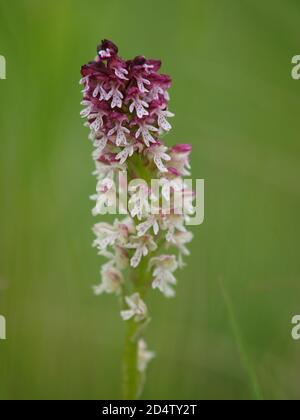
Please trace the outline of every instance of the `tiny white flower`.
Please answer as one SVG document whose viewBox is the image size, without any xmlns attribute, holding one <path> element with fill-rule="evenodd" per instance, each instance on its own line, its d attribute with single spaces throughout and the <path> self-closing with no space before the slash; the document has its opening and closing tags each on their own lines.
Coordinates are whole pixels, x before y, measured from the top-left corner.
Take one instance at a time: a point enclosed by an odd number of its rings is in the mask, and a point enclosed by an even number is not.
<svg viewBox="0 0 300 420">
<path fill-rule="evenodd" d="M 138 225 L 137 228 L 138 236 L 140 237 L 144 235 L 152 228 L 155 235 L 157 235 L 159 232 L 159 225 L 157 220 L 155 216 L 150 216 L 146 221 Z"/>
<path fill-rule="evenodd" d="M 179 178 L 178 180 L 178 178 L 174 180 L 161 179 L 162 187 L 162 194 L 167 201 L 171 201 L 170 200 L 171 191 L 172 189 L 177 192 L 182 191 L 183 184 L 181 179 Z"/>
<path fill-rule="evenodd" d="M 96 139 L 93 144 L 95 148 L 94 152 L 93 152 L 92 156 L 94 160 L 98 160 L 102 152 L 105 148 L 107 144 L 108 140 L 109 139 L 105 136 L 104 136 L 100 139 Z"/>
<path fill-rule="evenodd" d="M 101 101 L 106 100 L 107 94 L 107 93 L 101 84 L 99 82 L 93 92 L 93 97 L 95 98 L 99 96 L 99 100 Z"/>
<path fill-rule="evenodd" d="M 96 286 L 93 287 L 95 295 L 99 295 L 105 292 L 106 293 L 112 294 L 113 293 L 120 294 L 123 281 L 123 276 L 120 270 L 119 270 L 113 266 L 111 262 L 108 263 L 104 265 L 103 265 L 101 270 L 102 282 L 100 285 Z"/>
<path fill-rule="evenodd" d="M 127 136 L 130 132 L 131 131 L 127 128 L 123 126 L 121 122 L 117 122 L 114 128 L 111 129 L 108 133 L 108 137 L 110 137 L 116 134 L 116 144 L 118 147 L 122 145 L 127 145 L 127 141 L 126 134 Z"/>
<path fill-rule="evenodd" d="M 119 160 L 120 164 L 124 164 L 127 160 L 129 157 L 133 156 L 134 151 L 135 149 L 133 145 L 127 145 L 122 151 L 117 154 L 116 159 L 117 160 Z"/>
<path fill-rule="evenodd" d="M 152 283 L 152 289 L 158 289 L 167 297 L 174 297 L 175 293 L 172 286 L 176 284 L 176 279 L 173 274 L 178 268 L 178 263 L 174 255 L 161 255 L 161 256 L 150 259 L 150 267 L 155 267 L 153 273 L 154 279 Z"/>
<path fill-rule="evenodd" d="M 147 93 L 149 92 L 145 86 L 146 84 L 147 86 L 151 85 L 151 82 L 147 79 L 144 78 L 140 76 L 136 78 L 138 87 L 140 92 L 143 93 Z"/>
<path fill-rule="evenodd" d="M 103 119 L 104 113 L 102 112 L 96 112 L 98 113 L 89 114 L 88 119 L 88 122 L 90 129 L 96 133 L 103 127 Z M 91 124 L 89 121 L 91 120 L 94 119 L 94 120 Z"/>
<path fill-rule="evenodd" d="M 137 322 L 139 322 L 143 320 L 147 317 L 147 307 L 145 303 L 141 298 L 139 294 L 140 293 L 136 293 L 129 297 L 125 297 L 125 299 L 126 303 L 129 308 L 128 310 L 122 310 L 121 313 L 121 317 L 126 321 L 132 318 Z"/>
<path fill-rule="evenodd" d="M 182 255 L 186 256 L 190 255 L 190 251 L 188 249 L 185 245 L 191 242 L 193 238 L 193 234 L 190 232 L 186 231 L 184 232 L 178 231 L 172 236 L 172 240 L 171 243 L 178 248 L 178 249 Z"/>
<path fill-rule="evenodd" d="M 88 92 L 90 88 L 89 83 L 89 81 L 88 78 L 84 88 L 81 92 L 83 93 L 83 96 L 85 96 Z"/>
<path fill-rule="evenodd" d="M 138 137 L 142 136 L 143 140 L 147 147 L 150 147 L 151 143 L 156 143 L 156 141 L 150 132 L 158 132 L 159 130 L 155 127 L 151 125 L 147 124 L 141 124 L 139 128 L 136 133 L 136 138 L 140 138 Z"/>
<path fill-rule="evenodd" d="M 155 356 L 155 352 L 151 351 L 148 350 L 146 342 L 142 339 L 140 339 L 138 343 L 138 368 L 139 372 L 144 373 L 146 370 L 149 363 Z"/>
<path fill-rule="evenodd" d="M 131 266 L 134 268 L 138 267 L 143 257 L 146 257 L 149 253 L 149 251 L 154 251 L 157 249 L 157 245 L 151 235 L 145 235 L 141 237 L 135 236 L 131 237 L 131 241 L 127 244 L 127 248 L 130 249 L 134 249 L 136 250 L 130 262 Z"/>
<path fill-rule="evenodd" d="M 118 233 L 114 226 L 107 223 L 99 223 L 95 225 L 94 226 L 93 230 L 96 237 L 96 238 L 93 243 L 93 246 L 97 247 L 100 253 L 101 252 L 102 253 L 106 251 L 109 246 L 111 246 L 115 245 L 115 243 L 118 237 Z"/>
<path fill-rule="evenodd" d="M 170 153 L 171 159 L 170 166 L 176 169 L 183 177 L 188 176 L 190 175 L 190 171 L 191 167 L 188 154 L 184 152 L 181 153 L 177 151 L 172 151 L 172 149 Z"/>
<path fill-rule="evenodd" d="M 160 145 L 158 146 L 151 146 L 146 152 L 153 160 L 160 172 L 164 173 L 169 171 L 168 170 L 163 163 L 163 159 L 165 161 L 170 161 L 171 157 L 166 153 L 168 149 L 166 146 Z"/>
<path fill-rule="evenodd" d="M 167 117 L 174 117 L 175 115 L 169 111 L 167 110 L 163 110 L 159 109 L 157 112 L 158 118 L 158 124 L 160 128 L 161 128 L 165 131 L 170 131 L 172 128 L 171 124 L 167 121 Z"/>
<path fill-rule="evenodd" d="M 167 242 L 173 242 L 173 244 L 175 240 L 174 237 L 175 232 L 177 231 L 185 233 L 186 229 L 184 225 L 184 220 L 182 216 L 181 215 L 169 214 L 164 217 L 162 221 L 162 229 L 168 231 L 166 237 Z"/>
<path fill-rule="evenodd" d="M 100 57 L 104 59 L 109 58 L 111 57 L 111 53 L 109 48 L 107 48 L 107 49 L 99 51 L 99 53 L 98 53 Z"/>
<path fill-rule="evenodd" d="M 82 85 L 86 84 L 89 80 L 89 76 L 84 76 L 86 77 L 82 77 L 79 82 L 80 85 Z"/>
<path fill-rule="evenodd" d="M 125 75 L 128 75 L 128 71 L 124 68 L 120 67 L 119 68 L 115 68 L 115 72 L 116 76 L 120 78 L 120 79 L 127 80 L 129 79 L 125 77 L 127 76 Z"/>
<path fill-rule="evenodd" d="M 104 210 L 115 205 L 116 201 L 116 188 L 115 183 L 111 178 L 106 178 L 99 181 L 97 185 L 97 194 L 91 196 L 91 200 L 96 201 L 96 205 L 92 211 L 93 216 L 99 215 L 103 214 Z"/>
<path fill-rule="evenodd" d="M 149 201 L 149 189 L 144 183 L 140 183 L 140 184 L 129 187 L 129 191 L 131 195 L 130 200 L 129 198 L 128 206 L 130 214 L 133 218 L 136 217 L 140 220 L 150 214 L 151 208 Z"/>
<path fill-rule="evenodd" d="M 125 247 L 128 241 L 129 234 L 135 234 L 135 229 L 132 222 L 128 217 L 126 219 L 120 222 L 117 220 L 115 220 L 114 224 L 104 223 L 103 222 L 95 224 L 93 228 L 93 231 L 96 237 L 92 245 L 96 247 L 101 255 L 107 252 L 107 248 L 111 247 L 115 248 L 117 254 L 119 250 L 118 247 Z M 120 250 L 121 254 L 128 253 L 124 250 Z"/>
<path fill-rule="evenodd" d="M 93 173 L 97 178 L 99 180 L 106 179 L 104 178 L 109 178 L 113 179 L 115 175 L 116 171 L 124 171 L 126 168 L 118 163 L 113 163 L 110 165 L 97 161 L 95 161 L 95 170 Z"/>
<path fill-rule="evenodd" d="M 122 104 L 123 94 L 119 91 L 118 86 L 113 86 L 109 92 L 107 93 L 106 98 L 107 101 L 111 99 L 112 98 L 111 108 L 116 108 L 114 107 L 122 108 Z"/>
<path fill-rule="evenodd" d="M 155 85 L 151 90 L 147 96 L 147 100 L 150 102 L 154 100 L 159 100 L 160 95 L 164 96 L 165 92 L 159 85 Z"/>
<path fill-rule="evenodd" d="M 150 74 L 154 71 L 152 71 L 154 67 L 155 66 L 145 63 L 143 66 L 148 74 Z"/>
<path fill-rule="evenodd" d="M 132 99 L 132 102 L 129 108 L 129 110 L 132 114 L 135 108 L 138 118 L 142 119 L 144 116 L 148 116 L 149 114 L 149 112 L 144 108 L 149 108 L 149 104 L 143 100 L 137 97 L 137 98 Z"/>
<path fill-rule="evenodd" d="M 159 186 L 162 187 L 161 191 L 163 200 L 162 201 L 162 205 L 161 212 L 163 215 L 167 215 L 171 217 L 171 219 L 166 219 L 166 224 L 173 220 L 173 215 L 175 216 L 176 224 L 178 219 L 182 225 L 182 218 L 176 218 L 176 216 L 183 214 L 184 210 L 184 199 L 183 188 L 184 186 L 182 178 L 169 179 L 165 178 L 161 178 L 159 181 Z M 161 197 L 154 196 L 154 200 L 157 200 Z"/>
<path fill-rule="evenodd" d="M 195 195 L 193 191 L 188 189 L 185 184 L 184 186 L 184 213 L 185 221 L 189 222 L 191 214 L 192 215 L 195 214 L 196 210 L 195 206 L 194 205 Z"/>
<path fill-rule="evenodd" d="M 87 100 L 83 100 L 81 103 L 81 104 L 86 107 L 80 112 L 81 117 L 84 118 L 88 117 L 89 115 L 92 111 L 93 110 L 93 106 L 92 102 Z"/>
</svg>

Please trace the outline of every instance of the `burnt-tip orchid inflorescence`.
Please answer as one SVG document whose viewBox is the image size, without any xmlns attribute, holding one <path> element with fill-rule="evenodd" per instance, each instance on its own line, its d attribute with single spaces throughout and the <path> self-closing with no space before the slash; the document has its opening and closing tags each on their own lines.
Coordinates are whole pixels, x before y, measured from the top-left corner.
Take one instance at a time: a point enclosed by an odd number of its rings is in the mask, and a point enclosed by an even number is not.
<svg viewBox="0 0 300 420">
<path fill-rule="evenodd" d="M 174 297 L 176 280 L 174 274 L 177 269 L 184 266 L 183 257 L 190 254 L 186 246 L 192 239 L 192 235 L 185 227 L 186 220 L 193 212 L 193 204 L 194 194 L 184 183 L 183 177 L 190 175 L 189 157 L 192 147 L 188 144 L 181 144 L 171 147 L 166 146 L 161 137 L 171 129 L 169 118 L 175 116 L 168 110 L 169 96 L 168 91 L 172 83 L 170 76 L 159 73 L 161 62 L 140 56 L 128 61 L 123 60 L 118 54 L 118 48 L 112 42 L 105 40 L 98 46 L 96 59 L 82 67 L 83 105 L 82 117 L 86 118 L 86 125 L 90 130 L 90 139 L 94 146 L 93 157 L 96 167 L 95 173 L 97 180 L 96 194 L 91 197 L 95 202 L 93 215 L 103 215 L 106 208 L 114 204 L 119 193 L 125 189 L 125 185 L 116 186 L 119 175 L 126 173 L 128 181 L 133 181 L 128 189 L 127 215 L 121 219 L 116 218 L 113 224 L 101 222 L 94 226 L 95 241 L 94 245 L 107 261 L 101 268 L 101 283 L 93 288 L 96 294 L 107 293 L 114 293 L 120 297 L 122 303 L 121 316 L 128 326 L 124 357 L 124 396 L 135 398 L 140 391 L 147 364 L 154 356 L 153 352 L 148 351 L 143 337 L 144 327 L 150 320 L 149 311 L 145 302 L 146 294 L 150 288 L 157 289 L 167 297 Z M 157 180 L 162 192 L 162 199 L 170 204 L 168 213 L 162 206 L 160 198 L 149 183 L 153 180 Z M 185 212 L 179 212 L 173 197 L 180 192 L 185 198 Z M 155 197 L 155 206 L 149 204 L 149 197 Z"/>
</svg>

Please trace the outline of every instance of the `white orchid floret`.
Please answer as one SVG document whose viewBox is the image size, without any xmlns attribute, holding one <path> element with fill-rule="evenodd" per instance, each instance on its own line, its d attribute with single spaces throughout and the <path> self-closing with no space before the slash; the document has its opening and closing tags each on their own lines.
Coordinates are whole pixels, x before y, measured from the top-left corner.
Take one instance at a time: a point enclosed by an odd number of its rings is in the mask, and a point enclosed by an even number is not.
<svg viewBox="0 0 300 420">
<path fill-rule="evenodd" d="M 111 56 L 111 50 L 108 48 L 104 49 L 106 50 L 100 50 L 98 53 L 101 58 L 110 58 Z"/>
<path fill-rule="evenodd" d="M 142 144 L 138 142 L 133 142 L 135 143 L 127 144 L 116 156 L 116 160 L 120 162 L 119 163 L 120 165 L 124 165 L 127 160 L 128 159 L 134 155 L 134 153 L 142 153 L 142 152 L 144 148 L 143 144 Z"/>
<path fill-rule="evenodd" d="M 159 97 L 162 96 L 166 99 L 167 103 L 170 99 L 170 97 L 168 94 L 163 88 L 158 85 L 155 85 L 150 91 L 147 96 L 147 101 L 150 102 L 154 100 L 157 101 L 161 98 Z"/>
<path fill-rule="evenodd" d="M 93 92 L 93 97 L 95 98 L 99 97 L 100 102 L 101 101 L 106 100 L 107 94 L 106 90 L 104 89 L 102 84 L 100 83 L 98 83 Z"/>
<path fill-rule="evenodd" d="M 142 339 L 140 339 L 138 343 L 138 365 L 137 367 L 140 373 L 144 373 L 146 370 L 149 363 L 155 356 L 155 352 L 151 351 L 148 350 L 146 342 Z"/>
<path fill-rule="evenodd" d="M 122 67 L 117 67 L 119 68 L 115 68 L 115 75 L 121 79 L 124 80 L 129 80 L 126 76 L 128 75 L 128 71 L 126 69 Z"/>
<path fill-rule="evenodd" d="M 131 217 L 136 217 L 141 220 L 149 215 L 151 211 L 151 207 L 149 201 L 149 188 L 145 182 L 139 182 L 133 184 L 129 186 L 129 192 L 131 196 L 128 202 L 128 206 Z"/>
<path fill-rule="evenodd" d="M 184 213 L 185 221 L 189 221 L 189 216 L 195 215 L 196 209 L 194 205 L 194 202 L 196 198 L 194 191 L 190 189 L 189 188 L 187 185 L 184 185 Z"/>
<path fill-rule="evenodd" d="M 151 143 L 156 143 L 156 141 L 152 135 L 151 132 L 158 132 L 159 130 L 155 127 L 149 124 L 143 123 L 142 123 L 136 133 L 136 139 L 138 139 L 141 135 L 142 137 L 144 142 L 147 147 L 150 147 Z"/>
<path fill-rule="evenodd" d="M 117 219 L 115 220 L 114 225 L 117 226 L 118 229 L 121 236 L 125 235 L 127 242 L 129 235 L 135 235 L 136 233 L 136 229 L 135 224 L 132 218 L 128 216 L 121 221 L 120 221 Z"/>
<path fill-rule="evenodd" d="M 122 165 L 118 163 L 113 163 L 110 165 L 108 165 L 104 163 L 99 161 L 95 161 L 95 169 L 92 174 L 96 177 L 98 181 L 102 180 L 106 178 L 114 179 L 118 171 L 122 171 L 126 170 L 126 166 Z"/>
<path fill-rule="evenodd" d="M 108 247 L 113 247 L 117 245 L 121 247 L 125 247 L 128 241 L 129 235 L 135 234 L 135 229 L 133 223 L 131 223 L 130 219 L 127 218 L 122 221 L 115 220 L 114 224 L 102 223 L 94 224 L 93 231 L 96 237 L 93 244 L 102 254 L 106 251 Z"/>
<path fill-rule="evenodd" d="M 182 177 L 190 176 L 191 174 L 190 170 L 191 168 L 188 155 L 185 153 L 180 153 L 171 151 L 170 153 L 171 159 L 168 166 L 174 169 L 179 173 L 180 173 Z"/>
<path fill-rule="evenodd" d="M 118 233 L 114 225 L 113 225 L 106 223 L 99 223 L 94 225 L 93 229 L 94 235 L 95 233 L 96 238 L 93 243 L 93 246 L 97 247 L 97 248 L 101 253 L 106 252 L 108 247 L 110 246 L 114 246 L 115 243 L 118 237 Z"/>
<path fill-rule="evenodd" d="M 126 246 L 128 242 L 129 236 L 135 234 L 136 230 L 134 225 L 129 218 L 127 218 L 122 221 L 115 220 L 114 225 L 116 229 L 118 237 L 117 240 L 118 245 L 122 246 Z"/>
<path fill-rule="evenodd" d="M 193 234 L 192 233 L 187 231 L 183 232 L 177 231 L 173 236 L 171 244 L 176 247 L 179 251 L 181 255 L 186 256 L 190 255 L 190 252 L 186 246 L 186 244 L 190 243 L 191 242 L 193 238 Z"/>
<path fill-rule="evenodd" d="M 168 172 L 168 170 L 165 166 L 163 162 L 163 161 L 167 162 L 171 160 L 171 158 L 167 153 L 168 149 L 166 146 L 160 145 L 154 145 L 148 148 L 145 152 L 149 158 L 153 160 L 160 172 L 164 173 Z"/>
<path fill-rule="evenodd" d="M 111 89 L 107 94 L 105 100 L 108 101 L 112 98 L 111 107 L 112 108 L 119 107 L 117 108 L 122 108 L 122 101 L 124 97 L 122 93 L 120 91 L 118 86 L 117 85 L 113 85 Z"/>
<path fill-rule="evenodd" d="M 103 126 L 103 118 L 105 114 L 105 112 L 101 111 L 99 111 L 95 113 L 90 113 L 88 116 L 88 120 L 86 124 L 92 131 L 93 133 L 97 133 Z"/>
<path fill-rule="evenodd" d="M 178 268 L 178 263 L 174 255 L 161 255 L 161 256 L 150 259 L 150 268 L 154 267 L 153 275 L 154 277 L 152 284 L 152 289 L 158 289 L 167 297 L 175 297 L 175 292 L 172 287 L 176 284 L 176 279 L 173 274 Z"/>
<path fill-rule="evenodd" d="M 114 127 L 107 133 L 108 137 L 110 137 L 115 135 L 115 140 L 116 146 L 126 146 L 127 144 L 127 135 L 130 134 L 130 130 L 122 125 L 122 122 L 116 122 L 115 127 Z"/>
<path fill-rule="evenodd" d="M 169 131 L 173 128 L 172 127 L 170 123 L 168 122 L 167 118 L 170 118 L 175 116 L 176 115 L 167 110 L 158 109 L 156 112 L 156 113 L 158 117 L 158 124 L 161 129 L 168 132 Z"/>
<path fill-rule="evenodd" d="M 126 145 L 122 151 L 117 154 L 116 159 L 117 160 L 121 163 L 119 164 L 124 164 L 127 160 L 128 158 L 133 156 L 135 150 L 135 146 L 133 145 Z"/>
<path fill-rule="evenodd" d="M 172 214 L 168 214 L 170 215 L 165 215 L 162 219 L 161 224 L 162 230 L 167 230 L 166 238 L 167 242 L 174 242 L 174 236 L 177 231 L 185 233 L 187 231 L 185 226 L 184 225 L 184 218 L 180 215 Z"/>
<path fill-rule="evenodd" d="M 81 117 L 84 118 L 88 117 L 91 113 L 94 107 L 93 103 L 89 100 L 84 100 L 82 101 L 81 102 L 81 106 L 82 104 L 85 108 L 80 112 Z"/>
<path fill-rule="evenodd" d="M 104 135 L 99 139 L 95 139 L 93 142 L 95 149 L 93 152 L 92 156 L 95 161 L 97 161 L 99 158 L 101 154 L 107 145 L 108 141 L 108 138 Z"/>
<path fill-rule="evenodd" d="M 126 321 L 132 318 L 137 322 L 143 321 L 147 316 L 147 307 L 145 303 L 141 298 L 139 293 L 136 293 L 129 297 L 125 297 L 125 301 L 129 309 L 121 311 L 121 317 Z"/>
<path fill-rule="evenodd" d="M 80 85 L 84 85 L 84 89 L 81 91 L 84 93 L 88 91 L 89 89 L 89 76 L 84 76 L 86 77 L 82 77 L 79 82 Z"/>
<path fill-rule="evenodd" d="M 97 193 L 104 194 L 108 192 L 113 191 L 115 192 L 116 188 L 114 180 L 109 177 L 102 180 L 98 181 L 96 188 Z"/>
<path fill-rule="evenodd" d="M 149 116 L 149 112 L 144 108 L 149 108 L 149 104 L 145 101 L 139 98 L 140 97 L 136 97 L 132 99 L 132 102 L 129 108 L 129 110 L 132 114 L 133 113 L 135 109 L 137 115 L 139 119 L 141 119 L 145 116 Z"/>
<path fill-rule="evenodd" d="M 112 261 L 102 266 L 101 272 L 102 282 L 100 285 L 93 287 L 95 295 L 99 295 L 103 293 L 107 293 L 111 294 L 113 293 L 120 294 L 122 286 L 123 280 L 124 282 L 123 276 L 120 270 L 113 266 Z"/>
<path fill-rule="evenodd" d="M 174 179 L 162 178 L 159 181 L 159 187 L 161 187 L 162 196 L 166 201 L 170 202 L 171 200 L 171 194 L 173 193 L 177 193 L 181 192 L 180 196 L 181 200 L 180 200 L 183 205 L 183 193 L 182 193 L 183 189 L 183 179 L 178 177 Z"/>
<path fill-rule="evenodd" d="M 162 213 L 165 214 L 172 213 L 177 216 L 179 216 L 177 220 L 187 221 L 186 217 L 194 214 L 196 210 L 193 204 L 195 197 L 194 191 L 190 190 L 188 186 L 181 177 L 177 177 L 173 179 L 163 178 L 159 179 L 159 186 L 162 187 L 162 196 L 165 201 L 163 201 Z"/>
<path fill-rule="evenodd" d="M 151 85 L 151 82 L 147 79 L 146 79 L 141 76 L 140 76 L 136 78 L 137 84 L 140 92 L 143 93 L 147 93 L 149 92 L 147 88 L 146 89 L 146 85 L 147 87 Z"/>
<path fill-rule="evenodd" d="M 152 215 L 153 216 L 149 216 L 147 220 L 144 222 L 138 225 L 136 229 L 137 229 L 138 235 L 140 237 L 144 235 L 152 228 L 155 235 L 157 235 L 159 232 L 159 224 L 158 220 L 156 216 Z"/>
<path fill-rule="evenodd" d="M 112 207 L 112 206 L 116 205 L 116 186 L 113 180 L 109 178 L 105 178 L 105 179 L 98 181 L 97 188 L 97 194 L 90 196 L 91 200 L 96 201 L 96 205 L 92 211 L 93 216 L 94 216 L 106 213 L 107 209 Z"/>
<path fill-rule="evenodd" d="M 130 262 L 132 267 L 135 268 L 139 265 L 143 257 L 146 257 L 149 253 L 150 252 L 154 251 L 157 249 L 157 245 L 152 235 L 147 234 L 141 237 L 136 236 L 132 236 L 129 243 L 127 244 L 127 248 L 130 249 L 135 249 L 135 252 Z"/>
</svg>

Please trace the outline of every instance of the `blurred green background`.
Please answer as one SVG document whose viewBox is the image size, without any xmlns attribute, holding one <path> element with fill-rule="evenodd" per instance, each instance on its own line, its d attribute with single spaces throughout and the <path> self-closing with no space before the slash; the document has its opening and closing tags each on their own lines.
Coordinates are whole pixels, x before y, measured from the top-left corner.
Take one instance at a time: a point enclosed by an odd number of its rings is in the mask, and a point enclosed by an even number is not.
<svg viewBox="0 0 300 420">
<path fill-rule="evenodd" d="M 158 353 L 149 370 L 144 399 L 299 399 L 300 343 L 291 339 L 291 317 L 300 313 L 299 212 L 300 208 L 299 121 L 300 83 L 291 79 L 291 57 L 300 53 L 300 5 L 298 0 L 154 0 L 150 2 L 111 0 L 44 0 L 0 0 L 0 53 L 7 59 L 7 81 L 0 80 L 0 313 L 7 318 L 7 341 L 0 341 L 0 399 L 114 399 L 120 397 L 120 365 L 123 335 L 117 300 L 113 296 L 94 297 L 90 286 L 99 282 L 99 258 L 91 247 L 93 219 L 89 197 L 95 188 L 88 132 L 79 116 L 81 95 L 78 83 L 80 66 L 94 57 L 96 45 L 103 38 L 109 38 L 118 44 L 122 55 L 127 58 L 140 54 L 163 59 L 163 71 L 173 76 L 171 109 L 176 113 L 171 134 L 166 139 L 171 144 L 190 141 L 193 145 L 193 177 L 206 179 L 206 219 L 204 225 L 193 228 L 195 236 L 187 268 L 180 273 L 176 299 L 168 300 L 153 291 L 149 304 L 153 318 L 146 337 L 150 347 Z"/>
</svg>

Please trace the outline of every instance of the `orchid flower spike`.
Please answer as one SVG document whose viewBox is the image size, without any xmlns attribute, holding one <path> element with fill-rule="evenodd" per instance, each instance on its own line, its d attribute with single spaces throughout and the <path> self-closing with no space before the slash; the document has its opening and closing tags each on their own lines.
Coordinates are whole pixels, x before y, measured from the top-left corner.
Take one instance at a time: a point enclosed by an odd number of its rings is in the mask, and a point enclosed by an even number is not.
<svg viewBox="0 0 300 420">
<path fill-rule="evenodd" d="M 100 255 L 108 260 L 100 269 L 101 283 L 93 288 L 96 295 L 104 293 L 115 294 L 121 299 L 121 317 L 128 328 L 125 342 L 123 378 L 124 398 L 129 399 L 137 398 L 141 391 L 147 365 L 154 358 L 154 353 L 148 350 L 143 336 L 145 328 L 150 319 L 148 307 L 145 302 L 147 293 L 152 290 L 160 292 L 168 298 L 174 297 L 176 283 L 175 272 L 184 266 L 183 258 L 189 254 L 187 247 L 193 236 L 185 227 L 186 214 L 178 212 L 178 207 L 174 202 L 174 197 L 186 192 L 183 177 L 190 175 L 190 163 L 191 145 L 184 144 L 168 147 L 161 138 L 172 129 L 169 119 L 175 116 L 169 109 L 169 90 L 172 84 L 171 78 L 167 75 L 160 73 L 161 61 L 138 56 L 131 60 L 125 60 L 119 56 L 118 47 L 111 41 L 105 40 L 98 46 L 96 59 L 81 67 L 83 94 L 81 115 L 90 132 L 89 136 L 94 148 L 92 155 L 96 167 L 95 172 L 97 180 L 96 193 L 90 198 L 96 203 L 92 213 L 95 216 L 103 215 L 108 207 L 116 208 L 116 204 L 124 194 L 128 196 L 128 201 L 122 208 L 126 210 L 126 218 L 116 218 L 112 224 L 101 221 L 94 226 L 95 241 L 94 245 Z M 168 210 L 162 207 L 161 201 L 153 186 L 148 183 L 153 180 L 158 180 L 158 186 L 162 188 L 163 198 Z M 135 181 L 128 189 L 125 182 L 117 184 L 120 174 L 127 174 L 127 181 Z M 189 191 L 190 203 L 188 207 L 191 216 L 193 210 L 193 194 Z M 157 204 L 151 205 L 150 198 Z"/>
</svg>

